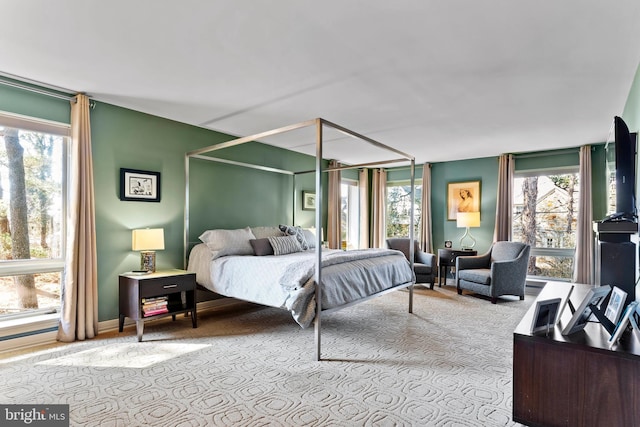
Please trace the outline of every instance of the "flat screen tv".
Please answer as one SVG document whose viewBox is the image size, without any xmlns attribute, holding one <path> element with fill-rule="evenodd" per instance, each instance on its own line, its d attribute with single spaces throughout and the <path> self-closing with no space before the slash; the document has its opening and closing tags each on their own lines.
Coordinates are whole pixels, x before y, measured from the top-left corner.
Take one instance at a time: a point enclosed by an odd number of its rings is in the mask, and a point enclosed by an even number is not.
<svg viewBox="0 0 640 427">
<path fill-rule="evenodd" d="M 622 118 L 616 116 L 614 119 L 612 136 L 607 143 L 606 148 L 606 156 L 608 160 L 608 167 L 611 181 L 609 188 L 611 196 L 615 192 L 615 206 L 610 206 L 613 202 L 613 196 L 610 201 L 609 215 L 605 220 L 618 220 L 635 221 L 637 218 L 635 189 L 636 177 L 636 134 L 631 134 L 626 124 Z M 615 176 L 615 185 L 613 180 Z"/>
</svg>

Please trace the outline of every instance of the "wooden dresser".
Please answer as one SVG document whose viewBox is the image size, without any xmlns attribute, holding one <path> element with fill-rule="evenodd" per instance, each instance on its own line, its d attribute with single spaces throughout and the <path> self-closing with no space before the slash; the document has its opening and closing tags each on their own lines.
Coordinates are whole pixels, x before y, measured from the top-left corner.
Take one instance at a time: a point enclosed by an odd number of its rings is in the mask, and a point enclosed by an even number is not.
<svg viewBox="0 0 640 427">
<path fill-rule="evenodd" d="M 565 326 L 571 317 L 571 311 L 566 307 L 559 324 L 546 335 L 533 335 L 529 333 L 535 304 L 533 304 L 514 332 L 513 379 L 513 421 L 532 426 L 629 426 L 640 425 L 640 341 L 633 332 L 627 331 L 620 341 L 612 350 L 607 349 L 609 335 L 599 323 L 590 322 L 583 331 L 567 336 L 561 335 L 561 328 Z M 571 284 L 559 282 L 547 282 L 537 299 L 546 299 L 566 296 Z M 571 297 L 574 306 L 578 306 L 590 288 L 586 285 L 576 284 Z"/>
</svg>

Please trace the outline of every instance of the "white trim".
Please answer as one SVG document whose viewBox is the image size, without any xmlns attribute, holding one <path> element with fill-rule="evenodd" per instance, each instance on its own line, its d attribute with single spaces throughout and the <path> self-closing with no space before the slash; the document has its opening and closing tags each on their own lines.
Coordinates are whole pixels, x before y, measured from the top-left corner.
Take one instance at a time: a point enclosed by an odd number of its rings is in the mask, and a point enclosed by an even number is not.
<svg viewBox="0 0 640 427">
<path fill-rule="evenodd" d="M 36 118 L 19 114 L 4 111 L 0 111 L 0 126 L 3 126 L 22 129 L 56 135 L 64 137 L 71 137 L 71 128 L 70 124 L 58 122 L 50 120 Z"/>
<path fill-rule="evenodd" d="M 45 315 L 29 318 L 17 319 L 14 321 L 0 322 L 0 336 L 8 336 L 48 329 L 58 325 L 59 313 Z M 57 336 L 57 331 L 49 331 L 0 341 L 0 353 L 18 350 L 41 345 L 52 344 L 56 342 Z M 250 303 L 232 298 L 223 298 L 214 300 L 198 303 L 197 308 L 198 312 L 210 310 L 217 310 L 235 305 L 245 305 Z M 98 333 L 102 333 L 117 330 L 119 325 L 119 319 L 116 318 L 98 323 Z M 125 321 L 125 327 L 136 325 L 135 322 L 127 318 Z M 4 325 L 9 322 L 14 323 L 13 325 Z M 157 320 L 166 320 L 167 318 Z"/>
</svg>

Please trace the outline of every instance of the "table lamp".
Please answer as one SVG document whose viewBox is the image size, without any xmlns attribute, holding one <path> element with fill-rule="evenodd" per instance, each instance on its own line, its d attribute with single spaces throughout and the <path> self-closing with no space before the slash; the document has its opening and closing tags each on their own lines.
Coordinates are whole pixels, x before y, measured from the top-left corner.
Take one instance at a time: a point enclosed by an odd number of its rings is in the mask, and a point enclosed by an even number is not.
<svg viewBox="0 0 640 427">
<path fill-rule="evenodd" d="M 141 270 L 152 272 L 156 272 L 156 250 L 164 250 L 164 231 L 162 228 L 152 229 L 137 229 L 132 231 L 132 250 L 141 251 Z"/>
<path fill-rule="evenodd" d="M 467 228 L 464 234 L 460 240 L 460 243 L 462 250 L 470 250 L 476 245 L 476 241 L 471 235 L 469 231 L 469 227 L 480 227 L 480 212 L 458 212 L 456 217 L 457 221 L 457 228 Z M 466 247 L 464 242 L 465 238 L 471 239 L 471 244 Z"/>
</svg>

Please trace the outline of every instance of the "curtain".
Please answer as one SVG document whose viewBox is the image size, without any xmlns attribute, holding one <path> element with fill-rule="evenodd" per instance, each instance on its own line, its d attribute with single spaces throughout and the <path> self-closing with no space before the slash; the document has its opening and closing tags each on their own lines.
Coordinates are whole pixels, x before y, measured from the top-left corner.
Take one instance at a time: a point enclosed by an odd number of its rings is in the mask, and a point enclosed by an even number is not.
<svg viewBox="0 0 640 427">
<path fill-rule="evenodd" d="M 592 227 L 593 216 L 592 209 L 592 193 L 591 178 L 592 174 L 591 151 L 591 146 L 587 145 L 580 148 L 579 175 L 579 189 L 578 214 L 576 230 L 576 249 L 575 253 L 573 281 L 577 283 L 594 284 L 594 258 L 593 247 L 594 241 Z"/>
<path fill-rule="evenodd" d="M 338 249 L 341 247 L 341 237 L 340 239 L 341 229 L 340 225 L 341 217 L 341 198 L 340 189 L 341 171 L 328 171 L 328 213 L 327 236 L 327 240 L 329 248 Z M 331 160 L 329 163 L 329 168 L 335 168 L 339 166 L 339 163 L 335 160 Z"/>
<path fill-rule="evenodd" d="M 420 232 L 421 238 L 420 242 L 422 250 L 428 253 L 433 253 L 432 234 L 431 209 L 431 164 L 426 162 L 423 166 L 422 185 L 421 224 L 421 228 Z"/>
<path fill-rule="evenodd" d="M 387 174 L 384 169 L 374 169 L 372 181 L 373 188 L 372 213 L 372 248 L 381 248 L 385 246 L 386 240 L 386 230 L 385 232 L 386 220 L 385 216 L 386 208 L 386 186 Z"/>
<path fill-rule="evenodd" d="M 496 216 L 493 241 L 510 241 L 512 236 L 511 233 L 512 217 L 513 195 L 514 160 L 513 155 L 509 154 L 502 154 L 499 159 Z"/>
<path fill-rule="evenodd" d="M 361 169 L 359 172 L 359 196 L 360 216 L 359 221 L 360 225 L 359 238 L 359 249 L 369 248 L 369 204 L 368 206 L 369 199 L 368 194 L 369 190 L 368 179 L 368 169 Z"/>
<path fill-rule="evenodd" d="M 89 100 L 86 95 L 78 94 L 71 102 L 71 133 L 69 178 L 69 207 L 67 215 L 67 244 L 65 266 L 65 276 L 62 288 L 61 309 L 57 338 L 60 341 L 70 342 L 76 340 L 96 337 L 98 330 L 97 279 L 97 254 L 96 249 L 93 171 L 91 152 L 91 135 L 89 111 Z"/>
</svg>

